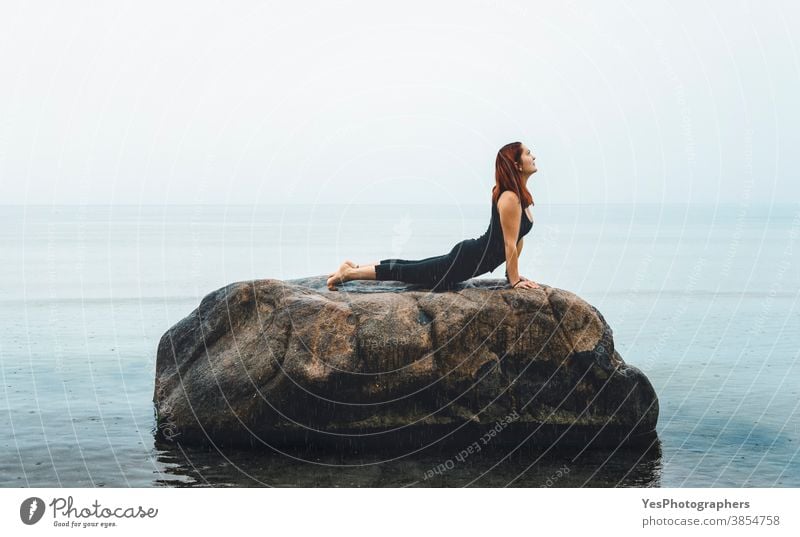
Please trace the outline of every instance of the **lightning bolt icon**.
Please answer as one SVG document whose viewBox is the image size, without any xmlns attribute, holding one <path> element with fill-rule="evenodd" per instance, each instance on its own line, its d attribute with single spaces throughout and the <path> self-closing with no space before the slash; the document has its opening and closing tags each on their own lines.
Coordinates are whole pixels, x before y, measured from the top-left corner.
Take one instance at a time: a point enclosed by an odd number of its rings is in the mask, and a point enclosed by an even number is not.
<svg viewBox="0 0 800 537">
<path fill-rule="evenodd" d="M 30 506 L 29 515 L 29 520 L 31 520 L 38 507 L 38 503 L 36 499 L 32 499 Z"/>
</svg>

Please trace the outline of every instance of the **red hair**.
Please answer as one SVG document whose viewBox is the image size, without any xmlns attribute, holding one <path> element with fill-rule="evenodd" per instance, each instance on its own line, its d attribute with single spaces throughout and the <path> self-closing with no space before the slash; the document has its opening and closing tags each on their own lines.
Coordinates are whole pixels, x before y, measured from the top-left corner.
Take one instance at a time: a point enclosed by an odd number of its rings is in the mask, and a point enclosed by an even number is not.
<svg viewBox="0 0 800 537">
<path fill-rule="evenodd" d="M 522 146 L 521 142 L 514 142 L 505 145 L 498 151 L 495 165 L 496 169 L 495 174 L 496 183 L 492 191 L 492 197 L 493 203 L 496 203 L 499 197 L 504 191 L 509 190 L 517 194 L 523 208 L 528 206 L 534 204 L 532 196 L 525 184 L 522 181 L 517 167 L 520 161 L 522 154 Z"/>
</svg>

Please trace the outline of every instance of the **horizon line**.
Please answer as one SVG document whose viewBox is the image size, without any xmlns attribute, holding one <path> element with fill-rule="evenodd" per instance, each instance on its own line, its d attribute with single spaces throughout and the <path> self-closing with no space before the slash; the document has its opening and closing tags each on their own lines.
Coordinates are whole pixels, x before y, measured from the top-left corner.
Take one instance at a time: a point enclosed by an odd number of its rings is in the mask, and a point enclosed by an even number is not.
<svg viewBox="0 0 800 537">
<path fill-rule="evenodd" d="M 296 205 L 301 206 L 340 206 L 344 205 L 359 206 L 392 205 L 422 205 L 441 206 L 446 205 L 454 207 L 468 205 L 483 206 L 486 202 L 444 203 L 416 202 L 385 202 L 363 203 L 328 202 L 324 203 L 292 202 L 281 203 L 265 202 L 261 203 L 141 203 L 36 203 L 0 203 L 0 207 L 107 207 L 111 206 L 122 207 L 168 207 L 191 206 L 225 207 L 286 206 Z M 657 202 L 643 201 L 645 202 L 550 202 L 537 204 L 544 206 L 571 205 L 590 205 L 594 206 L 613 205 L 754 205 L 793 206 L 800 205 L 800 201 L 781 201 L 777 202 L 759 201 L 744 202 L 740 201 L 679 201 Z"/>
</svg>

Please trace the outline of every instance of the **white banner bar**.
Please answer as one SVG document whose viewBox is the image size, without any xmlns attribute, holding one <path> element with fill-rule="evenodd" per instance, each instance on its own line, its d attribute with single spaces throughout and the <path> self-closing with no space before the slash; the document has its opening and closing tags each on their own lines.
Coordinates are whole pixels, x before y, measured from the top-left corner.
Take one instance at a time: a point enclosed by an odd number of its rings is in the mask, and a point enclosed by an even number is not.
<svg viewBox="0 0 800 537">
<path fill-rule="evenodd" d="M 511 531 L 534 535 L 549 531 L 612 532 L 616 535 L 672 535 L 683 530 L 699 535 L 799 535 L 797 507 L 800 493 L 795 489 L 506 489 L 2 489 L 1 535 L 78 534 L 131 535 L 200 532 L 204 535 L 249 535 L 254 529 L 261 535 L 319 532 L 327 536 L 375 535 L 405 537 L 436 531 L 446 535 L 496 535 Z"/>
</svg>

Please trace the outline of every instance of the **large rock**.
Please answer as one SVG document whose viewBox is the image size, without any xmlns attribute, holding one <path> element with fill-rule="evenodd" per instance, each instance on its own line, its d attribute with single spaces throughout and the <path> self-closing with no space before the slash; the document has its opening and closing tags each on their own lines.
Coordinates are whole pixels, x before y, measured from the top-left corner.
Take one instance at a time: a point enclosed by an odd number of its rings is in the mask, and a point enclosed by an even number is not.
<svg viewBox="0 0 800 537">
<path fill-rule="evenodd" d="M 233 283 L 206 296 L 197 309 L 165 333 L 158 346 L 154 397 L 160 439 L 183 443 L 278 447 L 313 444 L 332 449 L 417 449 L 436 444 L 456 442 L 459 447 L 512 443 L 547 448 L 556 441 L 586 447 L 649 443 L 653 438 L 658 415 L 658 398 L 643 372 L 625 363 L 615 349 L 611 330 L 598 310 L 571 292 L 549 287 L 532 290 L 507 290 L 501 280 L 473 279 L 448 292 L 432 292 L 402 283 L 368 281 L 348 282 L 332 293 L 326 289 L 324 276 L 285 282 L 273 279 Z"/>
</svg>

